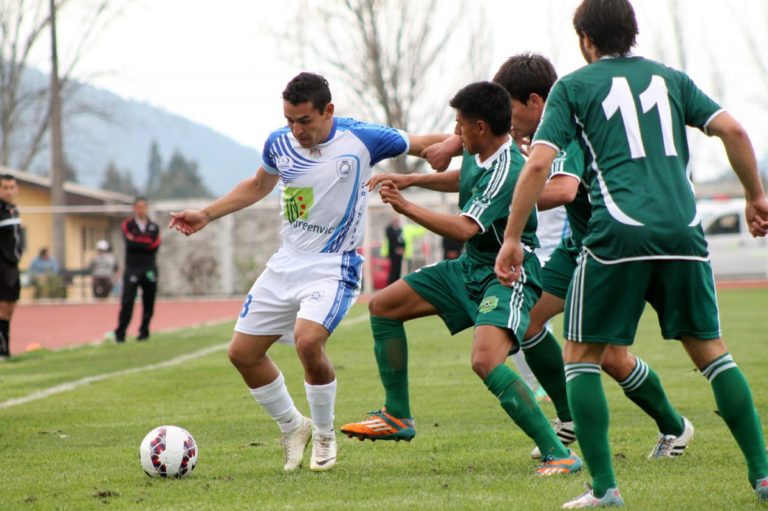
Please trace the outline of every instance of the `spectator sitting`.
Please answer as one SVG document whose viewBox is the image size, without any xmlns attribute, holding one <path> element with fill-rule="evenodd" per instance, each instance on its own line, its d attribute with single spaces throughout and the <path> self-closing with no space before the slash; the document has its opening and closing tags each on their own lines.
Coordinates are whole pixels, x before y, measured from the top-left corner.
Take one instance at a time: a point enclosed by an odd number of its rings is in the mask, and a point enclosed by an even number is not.
<svg viewBox="0 0 768 511">
<path fill-rule="evenodd" d="M 59 271 L 57 260 L 51 259 L 47 246 L 40 249 L 37 257 L 32 260 L 29 267 L 28 272 L 30 280 L 33 284 L 39 281 L 43 281 L 51 275 L 56 275 Z"/>
<path fill-rule="evenodd" d="M 94 297 L 99 298 L 104 298 L 108 297 L 113 287 L 114 278 L 117 273 L 118 267 L 117 261 L 115 257 L 111 252 L 110 244 L 105 240 L 101 240 L 96 243 L 97 254 L 90 262 L 88 270 L 92 278 L 92 288 Z"/>
</svg>

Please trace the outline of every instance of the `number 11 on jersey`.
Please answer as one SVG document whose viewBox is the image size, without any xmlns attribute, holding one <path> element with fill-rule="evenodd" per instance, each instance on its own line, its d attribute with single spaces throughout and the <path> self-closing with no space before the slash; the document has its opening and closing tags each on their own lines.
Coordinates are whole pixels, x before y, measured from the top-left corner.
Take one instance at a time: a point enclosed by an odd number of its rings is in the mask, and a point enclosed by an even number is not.
<svg viewBox="0 0 768 511">
<path fill-rule="evenodd" d="M 637 110 L 628 81 L 625 77 L 613 77 L 611 89 L 602 104 L 606 118 L 611 119 L 618 110 L 622 117 L 625 130 L 633 159 L 645 157 L 646 153 L 642 138 Z M 653 75 L 650 84 L 639 96 L 642 113 L 646 115 L 655 105 L 657 108 L 666 156 L 677 156 L 674 140 L 671 111 L 666 84 L 661 76 Z"/>
</svg>

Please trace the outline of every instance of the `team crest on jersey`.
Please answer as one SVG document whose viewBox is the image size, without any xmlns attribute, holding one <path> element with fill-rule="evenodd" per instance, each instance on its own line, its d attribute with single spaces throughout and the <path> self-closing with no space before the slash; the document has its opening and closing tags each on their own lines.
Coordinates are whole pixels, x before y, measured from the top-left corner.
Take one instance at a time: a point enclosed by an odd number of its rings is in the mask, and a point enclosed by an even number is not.
<svg viewBox="0 0 768 511">
<path fill-rule="evenodd" d="M 300 219 L 305 220 L 309 220 L 309 212 L 314 202 L 313 189 L 310 187 L 286 187 L 283 192 L 284 212 L 284 218 L 290 222 L 294 222 Z"/>
<path fill-rule="evenodd" d="M 321 149 L 317 147 L 312 147 L 309 152 L 309 156 L 314 158 L 318 158 L 322 157 L 322 153 Z"/>
<path fill-rule="evenodd" d="M 279 171 L 286 171 L 290 169 L 292 165 L 292 161 L 290 157 L 284 155 L 278 157 L 276 161 L 276 166 Z"/>
<path fill-rule="evenodd" d="M 494 296 L 488 296 L 483 299 L 478 308 L 478 313 L 487 313 L 495 309 L 498 305 L 498 297 Z"/>
<path fill-rule="evenodd" d="M 346 181 L 352 175 L 353 169 L 353 164 L 351 160 L 347 159 L 342 159 L 337 161 L 336 167 L 337 173 L 342 181 Z"/>
</svg>

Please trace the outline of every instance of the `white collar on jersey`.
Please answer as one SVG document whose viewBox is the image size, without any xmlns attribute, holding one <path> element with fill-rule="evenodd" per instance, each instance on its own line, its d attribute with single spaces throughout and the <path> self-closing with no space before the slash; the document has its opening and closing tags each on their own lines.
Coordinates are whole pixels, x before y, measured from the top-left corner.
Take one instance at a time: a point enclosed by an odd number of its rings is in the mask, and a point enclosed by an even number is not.
<svg viewBox="0 0 768 511">
<path fill-rule="evenodd" d="M 475 154 L 475 159 L 478 166 L 485 168 L 490 168 L 490 166 L 495 160 L 499 155 L 499 154 L 505 150 L 511 145 L 512 141 L 511 137 L 508 137 L 506 141 L 488 158 L 484 161 L 480 161 L 479 154 Z"/>
</svg>

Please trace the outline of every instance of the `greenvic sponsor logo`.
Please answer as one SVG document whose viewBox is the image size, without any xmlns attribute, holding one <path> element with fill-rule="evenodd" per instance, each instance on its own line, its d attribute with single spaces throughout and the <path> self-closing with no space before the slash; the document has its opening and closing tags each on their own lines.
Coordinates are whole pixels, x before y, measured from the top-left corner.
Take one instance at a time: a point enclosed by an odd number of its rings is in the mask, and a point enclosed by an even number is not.
<svg viewBox="0 0 768 511">
<path fill-rule="evenodd" d="M 291 227 L 314 233 L 323 234 L 327 234 L 333 232 L 336 228 L 333 226 L 324 226 L 316 225 L 305 222 L 299 221 L 297 220 L 290 223 Z"/>
</svg>

